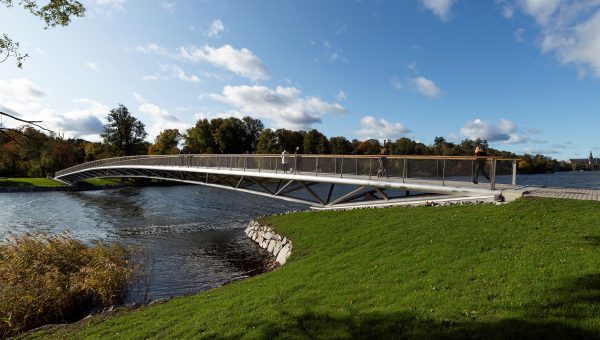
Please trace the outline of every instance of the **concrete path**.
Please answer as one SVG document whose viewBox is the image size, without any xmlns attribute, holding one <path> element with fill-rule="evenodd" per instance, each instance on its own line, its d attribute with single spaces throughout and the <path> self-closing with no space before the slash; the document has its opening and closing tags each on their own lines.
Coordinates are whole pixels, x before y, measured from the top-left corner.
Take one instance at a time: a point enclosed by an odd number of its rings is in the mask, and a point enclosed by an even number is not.
<svg viewBox="0 0 600 340">
<path fill-rule="evenodd" d="M 591 200 L 600 201 L 600 190 L 590 189 L 564 188 L 536 188 L 529 191 L 524 192 L 523 197 L 541 197 L 558 198 L 562 198 L 584 200 Z"/>
</svg>

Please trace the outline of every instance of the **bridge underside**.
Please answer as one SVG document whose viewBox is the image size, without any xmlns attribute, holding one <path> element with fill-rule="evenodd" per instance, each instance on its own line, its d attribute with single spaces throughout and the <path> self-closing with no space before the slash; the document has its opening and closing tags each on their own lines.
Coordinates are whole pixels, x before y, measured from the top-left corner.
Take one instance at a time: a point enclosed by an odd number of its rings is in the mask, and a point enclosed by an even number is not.
<svg viewBox="0 0 600 340">
<path fill-rule="evenodd" d="M 201 171 L 195 168 L 186 168 L 104 167 L 81 171 L 58 177 L 55 179 L 70 185 L 92 178 L 144 178 L 173 181 L 221 188 L 246 192 L 308 205 L 316 207 L 352 207 L 364 205 L 388 205 L 404 203 L 408 201 L 440 199 L 440 195 L 446 195 L 477 198 L 488 199 L 493 199 L 494 191 L 482 190 L 456 192 L 451 186 L 430 186 L 403 183 L 394 185 L 378 181 L 329 178 L 325 176 L 299 176 L 291 174 L 281 174 L 274 178 L 264 173 L 229 171 Z"/>
</svg>

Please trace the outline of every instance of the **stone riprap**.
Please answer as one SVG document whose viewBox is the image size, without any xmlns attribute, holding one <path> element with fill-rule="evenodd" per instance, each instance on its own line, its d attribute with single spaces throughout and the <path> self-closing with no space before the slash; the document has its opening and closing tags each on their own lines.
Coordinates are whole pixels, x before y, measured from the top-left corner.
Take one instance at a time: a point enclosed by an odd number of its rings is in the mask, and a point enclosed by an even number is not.
<svg viewBox="0 0 600 340">
<path fill-rule="evenodd" d="M 291 240 L 276 233 L 271 227 L 262 225 L 258 222 L 253 220 L 249 222 L 249 224 L 245 231 L 246 236 L 256 243 L 272 255 L 277 263 L 281 265 L 285 264 L 290 255 L 293 248 Z"/>
</svg>

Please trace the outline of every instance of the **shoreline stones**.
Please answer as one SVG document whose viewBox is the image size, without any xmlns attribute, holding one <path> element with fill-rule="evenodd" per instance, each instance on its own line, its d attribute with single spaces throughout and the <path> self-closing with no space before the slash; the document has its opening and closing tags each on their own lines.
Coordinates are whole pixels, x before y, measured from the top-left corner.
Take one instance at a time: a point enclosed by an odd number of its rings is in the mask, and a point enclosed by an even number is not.
<svg viewBox="0 0 600 340">
<path fill-rule="evenodd" d="M 293 248 L 291 240 L 276 233 L 271 227 L 262 225 L 257 221 L 251 220 L 244 232 L 246 236 L 256 243 L 262 248 L 264 249 L 274 257 L 276 262 L 281 265 L 285 264 L 290 255 Z"/>
</svg>

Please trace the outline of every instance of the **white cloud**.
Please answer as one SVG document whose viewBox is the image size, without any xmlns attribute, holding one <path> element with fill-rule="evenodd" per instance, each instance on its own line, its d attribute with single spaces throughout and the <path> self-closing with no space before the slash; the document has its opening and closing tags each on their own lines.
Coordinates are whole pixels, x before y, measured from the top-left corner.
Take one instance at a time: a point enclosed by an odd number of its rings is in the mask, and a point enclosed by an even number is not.
<svg viewBox="0 0 600 340">
<path fill-rule="evenodd" d="M 67 137 L 79 137 L 91 140 L 101 140 L 99 135 L 102 131 L 103 120 L 109 111 L 108 107 L 92 100 L 86 99 L 77 99 L 73 100 L 74 107 L 68 110 L 57 110 L 44 101 L 45 92 L 36 86 L 29 79 L 10 79 L 8 80 L 0 80 L 0 110 L 30 120 L 37 120 L 42 121 L 41 125 L 55 132 L 63 134 Z M 4 123 L 9 127 L 15 127 L 21 125 L 19 122 L 8 120 Z"/>
<path fill-rule="evenodd" d="M 142 78 L 145 81 L 156 81 L 162 79 L 162 76 L 155 74 L 153 75 L 143 75 Z"/>
<path fill-rule="evenodd" d="M 160 65 L 161 70 L 167 73 L 172 77 L 186 82 L 199 83 L 200 79 L 197 75 L 193 74 L 187 75 L 180 67 L 173 65 Z"/>
<path fill-rule="evenodd" d="M 399 78 L 393 77 L 392 77 L 389 82 L 391 87 L 398 91 L 402 91 L 404 87 L 402 83 Z"/>
<path fill-rule="evenodd" d="M 540 30 L 540 47 L 543 53 L 553 53 L 561 64 L 577 66 L 580 76 L 590 72 L 596 77 L 600 77 L 600 28 L 600 0 L 576 0 L 572 1 L 558 0 L 519 0 L 518 5 L 527 14 L 534 18 Z"/>
<path fill-rule="evenodd" d="M 165 10 L 170 12 L 174 12 L 175 10 L 176 4 L 173 2 L 164 1 L 160 1 L 159 4 L 160 7 Z"/>
<path fill-rule="evenodd" d="M 146 130 L 148 134 L 147 140 L 153 142 L 156 136 L 162 131 L 166 129 L 177 129 L 182 133 L 193 125 L 182 121 L 176 116 L 168 112 L 168 111 L 153 103 L 148 102 L 143 96 L 137 93 L 133 93 L 134 98 L 140 105 L 138 111 L 146 115 L 149 124 L 146 124 Z"/>
<path fill-rule="evenodd" d="M 355 133 L 362 138 L 367 139 L 373 138 L 376 139 L 396 139 L 410 131 L 400 123 L 395 123 L 389 122 L 382 118 L 378 120 L 372 116 L 366 116 L 361 119 L 361 124 L 362 128 Z"/>
<path fill-rule="evenodd" d="M 439 96 L 442 92 L 440 88 L 431 80 L 421 76 L 411 79 L 412 84 L 416 90 L 425 95 L 431 97 L 435 97 Z"/>
<path fill-rule="evenodd" d="M 322 117 L 329 114 L 342 114 L 346 113 L 346 109 L 341 105 L 337 103 L 328 103 L 323 101 L 317 97 L 303 97 L 301 91 L 294 87 L 283 87 L 279 86 L 274 89 L 263 86 L 258 86 L 225 86 L 221 94 L 212 94 L 207 96 L 211 98 L 230 105 L 244 114 L 266 119 L 272 121 L 276 128 L 283 127 L 281 128 L 304 129 L 309 128 L 312 124 L 321 122 Z"/>
<path fill-rule="evenodd" d="M 450 12 L 451 12 L 451 8 L 455 0 L 419 0 L 422 6 L 430 10 L 443 21 L 449 20 Z"/>
<path fill-rule="evenodd" d="M 254 81 L 269 79 L 269 74 L 266 68 L 261 61 L 253 52 L 246 48 L 236 49 L 230 45 L 225 45 L 219 48 L 214 48 L 209 46 L 205 46 L 201 48 L 193 47 L 181 47 L 179 50 L 179 55 L 182 59 L 194 62 L 200 61 L 209 63 L 214 66 L 226 69 L 240 76 L 250 79 Z"/>
<path fill-rule="evenodd" d="M 215 19 L 210 25 L 206 31 L 205 34 L 206 36 L 214 38 L 215 37 L 219 37 L 221 33 L 225 30 L 225 27 L 223 23 L 220 19 Z"/>
<path fill-rule="evenodd" d="M 523 35 L 525 31 L 523 28 L 519 28 L 514 31 L 514 33 L 515 39 L 519 42 L 524 42 L 524 40 Z"/>
<path fill-rule="evenodd" d="M 529 141 L 529 137 L 522 133 L 518 132 L 517 126 L 512 122 L 503 118 L 497 125 L 493 125 L 480 119 L 476 119 L 471 121 L 467 121 L 464 126 L 460 130 L 460 134 L 465 137 L 472 140 L 481 139 L 490 142 L 501 142 L 505 144 L 520 144 Z"/>
<path fill-rule="evenodd" d="M 95 4 L 100 7 L 105 7 L 117 9 L 123 11 L 125 10 L 124 7 L 125 0 L 94 0 Z"/>
<path fill-rule="evenodd" d="M 144 46 L 142 45 L 135 47 L 136 52 L 147 54 L 155 54 L 165 56 L 173 59 L 191 62 L 203 62 L 208 63 L 214 66 L 228 70 L 239 76 L 247 78 L 254 81 L 265 80 L 269 78 L 269 73 L 267 69 L 260 59 L 251 51 L 245 48 L 237 49 L 228 44 L 218 48 L 205 45 L 204 47 L 188 46 L 183 46 L 178 48 L 176 53 L 172 53 L 166 49 L 154 43 L 150 43 Z"/>
<path fill-rule="evenodd" d="M 172 58 L 177 58 L 176 54 L 171 53 L 166 49 L 160 46 L 155 43 L 148 43 L 148 44 L 144 46 L 140 45 L 135 48 L 135 51 L 140 53 L 147 54 L 155 54 L 165 56 Z"/>
<path fill-rule="evenodd" d="M 100 69 L 98 65 L 94 62 L 93 62 L 89 61 L 91 62 L 86 62 L 85 61 L 84 66 L 95 72 L 100 72 Z"/>
<path fill-rule="evenodd" d="M 346 93 L 342 90 L 341 90 L 337 93 L 336 98 L 338 102 L 346 99 L 347 97 Z"/>
<path fill-rule="evenodd" d="M 348 62 L 347 58 L 343 55 L 343 51 L 339 47 L 331 45 L 328 41 L 323 41 L 323 45 L 325 48 L 326 53 L 326 57 L 332 62 Z"/>
</svg>

